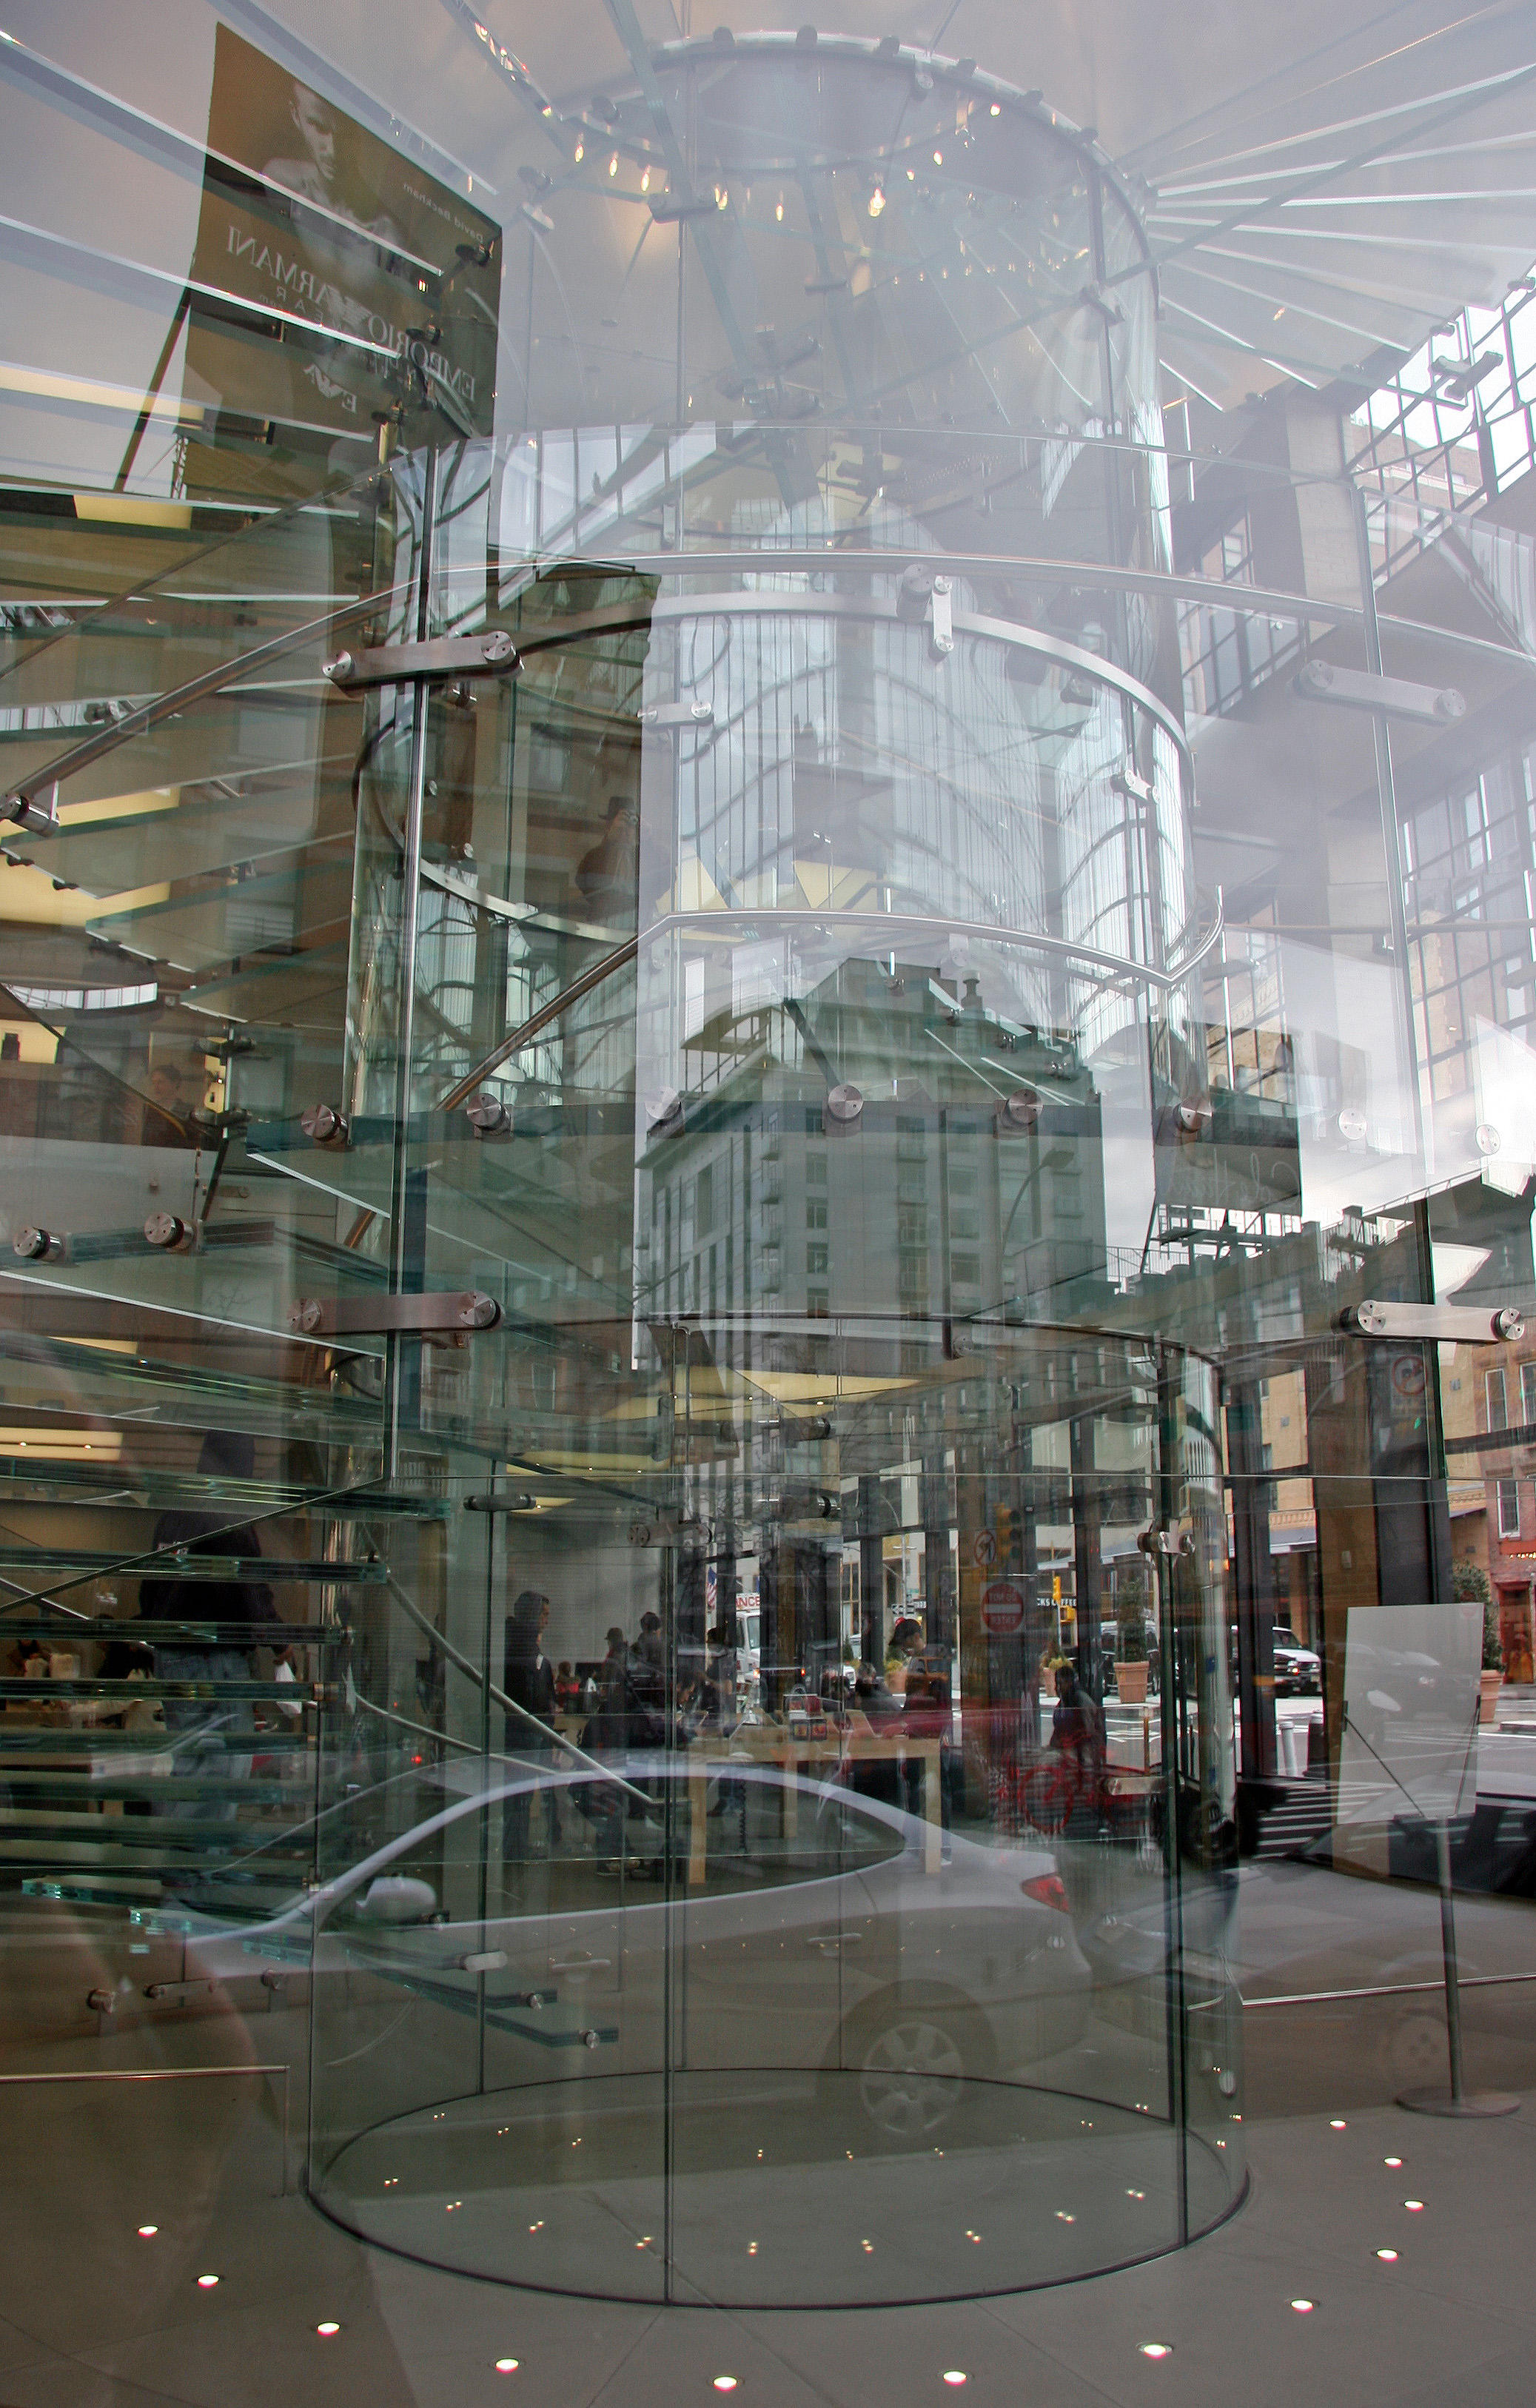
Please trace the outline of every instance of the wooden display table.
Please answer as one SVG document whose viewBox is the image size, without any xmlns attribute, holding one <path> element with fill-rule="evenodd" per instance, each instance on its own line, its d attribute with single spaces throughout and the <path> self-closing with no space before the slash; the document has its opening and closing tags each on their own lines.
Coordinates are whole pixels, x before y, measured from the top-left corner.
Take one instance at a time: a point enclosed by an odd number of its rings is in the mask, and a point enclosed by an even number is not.
<svg viewBox="0 0 1536 2408">
<path fill-rule="evenodd" d="M 744 1763 L 779 1766 L 788 1774 L 803 1773 L 835 1782 L 848 1767 L 861 1763 L 922 1764 L 924 1770 L 925 1871 L 936 1875 L 942 1861 L 941 1743 L 938 1737 L 920 1737 L 897 1729 L 878 1730 L 862 1716 L 855 1716 L 846 1727 L 831 1727 L 824 1739 L 793 1739 L 782 1725 L 740 1724 L 730 1736 L 699 1735 L 689 1749 L 690 1844 L 688 1879 L 690 1886 L 702 1885 L 707 1876 L 707 1788 L 711 1778 L 729 1777 L 733 1769 Z M 793 1836 L 797 1827 L 797 1791 L 790 1779 L 780 1793 L 785 1836 Z"/>
</svg>

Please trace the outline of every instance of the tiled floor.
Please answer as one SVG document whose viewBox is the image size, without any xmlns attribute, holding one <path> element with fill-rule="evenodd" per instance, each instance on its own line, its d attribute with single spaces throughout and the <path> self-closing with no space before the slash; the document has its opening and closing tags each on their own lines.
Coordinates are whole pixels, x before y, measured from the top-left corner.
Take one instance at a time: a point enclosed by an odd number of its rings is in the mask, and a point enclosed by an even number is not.
<svg viewBox="0 0 1536 2408">
<path fill-rule="evenodd" d="M 1536 2302 L 1528 2275 L 1536 2175 L 1536 2100 L 1508 2122 L 1451 2125 L 1385 2108 L 1273 2121 L 1252 2129 L 1253 2192 L 1239 2215 L 1192 2249 L 1127 2272 L 972 2304 L 919 2309 L 750 2313 L 599 2305 L 447 2276 L 355 2243 L 295 2197 L 276 2198 L 275 2127 L 240 2084 L 212 2084 L 179 2104 L 174 2129 L 142 2114 L 143 2090 L 123 2112 L 93 2091 L 8 2093 L 0 2399 L 10 2408 L 105 2408 L 174 2400 L 216 2408 L 303 2408 L 311 2401 L 360 2408 L 685 2408 L 731 2375 L 741 2397 L 783 2408 L 914 2408 L 960 2389 L 975 2402 L 1270 2402 L 1527 2403 L 1532 2395 Z M 925 2209 L 920 2182 L 910 2203 L 915 2229 Z M 1168 2344 L 1170 2358 L 1142 2356 L 1146 2342 Z"/>
<path fill-rule="evenodd" d="M 1458 1911 L 1470 2079 L 1529 2093 L 1514 2118 L 1462 2125 L 1415 2117 L 1389 2103 L 1405 2080 L 1434 2080 L 1444 2063 L 1434 1895 L 1287 1864 L 1244 1869 L 1240 1923 L 1249 2196 L 1238 2214 L 1192 2248 L 1121 2272 L 966 2304 L 913 2308 L 733 2310 L 601 2303 L 446 2274 L 357 2242 L 281 2185 L 281 2084 L 251 2067 L 291 2066 L 294 2172 L 301 2152 L 311 2033 L 304 1983 L 267 1990 L 253 1971 L 183 2011 L 135 2000 L 146 1973 L 171 1981 L 179 1969 L 138 1948 L 114 1956 L 90 1918 L 45 1909 L 0 1934 L 0 2032 L 7 2069 L 70 2074 L 225 2067 L 215 2078 L 0 2086 L 0 2408 L 131 2408 L 166 2401 L 211 2408 L 688 2408 L 729 2376 L 741 2399 L 778 2408 L 912 2408 L 957 2393 L 977 2403 L 1241 2403 L 1241 2408 L 1498 2408 L 1536 2398 L 1536 2288 L 1529 2279 L 1536 2195 L 1535 1995 L 1524 1899 L 1466 1899 Z M 832 2283 L 854 2203 L 881 2198 L 903 2263 L 952 2282 L 953 2170 L 897 2154 L 871 2165 L 847 2192 L 824 2179 L 829 2146 L 797 2155 L 783 2152 L 809 2249 L 823 2252 Z M 1056 2198 L 1049 2131 L 1021 2128 L 1004 2151 L 990 2129 L 980 2146 L 1004 2268 L 1051 2260 L 1028 2243 Z M 380 2096 L 405 2046 L 395 2003 L 376 2033 L 344 1983 L 337 2015 L 316 2018 L 320 2040 Z M 79 2003 L 100 1985 L 121 1992 L 121 2012 L 101 2019 Z M 724 2191 L 710 2208 L 724 2243 L 739 2238 Z M 692 2176 L 687 2215 L 717 2195 Z M 437 2028 L 419 2015 L 418 2057 Z"/>
</svg>

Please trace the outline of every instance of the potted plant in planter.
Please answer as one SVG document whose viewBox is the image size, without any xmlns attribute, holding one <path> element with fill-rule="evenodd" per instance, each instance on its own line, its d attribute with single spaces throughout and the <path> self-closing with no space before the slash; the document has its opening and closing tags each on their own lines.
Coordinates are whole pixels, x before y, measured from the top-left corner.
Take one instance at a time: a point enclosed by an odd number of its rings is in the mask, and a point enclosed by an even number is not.
<svg viewBox="0 0 1536 2408">
<path fill-rule="evenodd" d="M 1476 1564 L 1458 1562 L 1453 1566 L 1453 1595 L 1457 1600 L 1481 1602 L 1483 1609 L 1483 1638 L 1480 1679 L 1479 1721 L 1482 1726 L 1492 1726 L 1496 1720 L 1498 1694 L 1504 1675 L 1498 1611 L 1486 1575 Z"/>
<path fill-rule="evenodd" d="M 1118 1655 L 1115 1670 L 1117 1690 L 1122 1704 L 1136 1705 L 1144 1704 L 1148 1692 L 1149 1669 L 1148 1664 L 1149 1642 L 1141 1584 L 1139 1578 L 1123 1584 L 1116 1601 L 1119 1609 Z"/>
</svg>

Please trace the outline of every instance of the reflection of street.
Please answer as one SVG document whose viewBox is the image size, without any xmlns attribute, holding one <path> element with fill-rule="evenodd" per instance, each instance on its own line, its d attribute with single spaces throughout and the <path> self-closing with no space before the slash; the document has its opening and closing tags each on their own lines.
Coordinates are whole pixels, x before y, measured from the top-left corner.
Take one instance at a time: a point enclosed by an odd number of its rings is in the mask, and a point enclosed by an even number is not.
<svg viewBox="0 0 1536 2408">
<path fill-rule="evenodd" d="M 1234 1942 L 1238 1985 L 1243 2000 L 1245 2112 L 1250 2119 L 1386 2104 L 1405 2086 L 1445 2081 L 1446 2051 L 1439 1900 L 1431 1883 L 1383 1882 L 1303 1862 L 1252 1864 L 1242 1870 Z M 1536 1957 L 1527 1898 L 1496 1899 L 1460 1893 L 1456 1904 L 1469 2086 L 1529 2086 L 1532 2075 L 1531 2006 L 1536 1995 Z"/>
<path fill-rule="evenodd" d="M 1507 1688 L 1500 1693 L 1496 1725 L 1480 1729 L 1477 1747 L 1477 1793 L 1480 1799 L 1536 1798 L 1536 1691 Z M 1320 1700 L 1301 1698 L 1276 1701 L 1276 1727 L 1295 1729 L 1300 1740 L 1300 1761 L 1306 1762 L 1306 1735 L 1310 1726 L 1321 1730 L 1324 1711 Z"/>
</svg>

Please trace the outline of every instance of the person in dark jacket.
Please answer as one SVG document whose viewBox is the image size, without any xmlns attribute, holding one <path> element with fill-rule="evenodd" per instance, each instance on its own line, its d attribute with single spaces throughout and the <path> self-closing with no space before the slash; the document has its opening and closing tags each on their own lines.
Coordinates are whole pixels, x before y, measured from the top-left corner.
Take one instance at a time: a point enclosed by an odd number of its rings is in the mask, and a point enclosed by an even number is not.
<svg viewBox="0 0 1536 2408">
<path fill-rule="evenodd" d="M 639 1634 L 628 1657 L 629 1741 L 632 1746 L 659 1748 L 668 1742 L 668 1685 L 665 1638 L 660 1615 L 652 1610 L 641 1615 Z"/>
<path fill-rule="evenodd" d="M 522 1591 L 514 1600 L 505 1627 L 503 1692 L 519 1712 L 505 1714 L 505 1744 L 508 1755 L 547 1773 L 554 1751 L 538 1727 L 553 1731 L 556 1707 L 554 1669 L 543 1652 L 542 1640 L 552 1612 L 548 1597 L 532 1589 Z M 524 1864 L 530 1853 L 530 1791 L 524 1789 L 506 1799 L 504 1817 L 504 1856 L 509 1867 Z M 553 1786 L 544 1786 L 545 1818 L 551 1843 L 558 1838 L 558 1813 Z"/>
<path fill-rule="evenodd" d="M 608 802 L 603 838 L 582 856 L 575 870 L 575 883 L 588 910 L 610 923 L 634 924 L 639 880 L 639 813 L 628 796 L 615 794 Z"/>
<path fill-rule="evenodd" d="M 606 1633 L 607 1652 L 598 1674 L 596 1707 L 580 1734 L 582 1747 L 600 1758 L 607 1754 L 622 1755 L 629 1741 L 629 1647 L 621 1626 L 611 1626 Z M 619 1872 L 625 1807 L 624 1792 L 617 1785 L 595 1781 L 577 1791 L 578 1804 L 595 1826 L 594 1843 L 599 1870 L 614 1877 Z"/>
<path fill-rule="evenodd" d="M 856 1666 L 853 1694 L 853 1705 L 866 1718 L 872 1732 L 881 1737 L 900 1727 L 904 1700 L 890 1692 L 880 1667 L 867 1657 Z M 857 1793 L 893 1806 L 904 1805 L 900 1767 L 894 1756 L 855 1757 L 850 1765 L 850 1785 Z"/>
<path fill-rule="evenodd" d="M 597 1676 L 597 1697 L 596 1708 L 581 1734 L 581 1743 L 587 1750 L 622 1749 L 628 1741 L 628 1645 L 623 1627 L 612 1625 L 606 1633 L 607 1652 Z"/>
<path fill-rule="evenodd" d="M 939 1777 L 942 1821 L 948 1828 L 956 1762 L 953 1743 L 954 1714 L 950 1674 L 943 1650 L 922 1651 L 910 1659 L 901 1716 L 901 1727 L 915 1739 L 939 1741 Z M 922 1812 L 921 1786 L 924 1776 L 915 1758 L 906 1766 L 910 1812 Z"/>
<path fill-rule="evenodd" d="M 218 1694 L 218 1688 L 251 1678 L 251 1656 L 264 1629 L 277 1622 L 270 1584 L 263 1581 L 220 1575 L 204 1579 L 165 1576 L 150 1566 L 139 1581 L 139 1616 L 147 1622 L 192 1624 L 209 1635 L 154 1642 L 152 1653 L 156 1680 L 217 1684 L 212 1698 L 165 1698 L 165 1713 L 179 1776 L 206 1779 L 214 1785 L 208 1799 L 180 1801 L 165 1811 L 200 1820 L 233 1819 L 237 1813 L 236 1784 L 250 1776 L 251 1754 L 237 1743 L 255 1729 L 252 1705 L 249 1698 Z M 168 1509 L 156 1522 L 152 1543 L 156 1555 L 176 1553 L 254 1561 L 262 1555 L 258 1533 L 250 1523 L 234 1524 L 229 1506 Z M 196 1469 L 207 1477 L 250 1483 L 254 1477 L 254 1440 L 247 1434 L 209 1431 L 203 1440 Z"/>
</svg>

